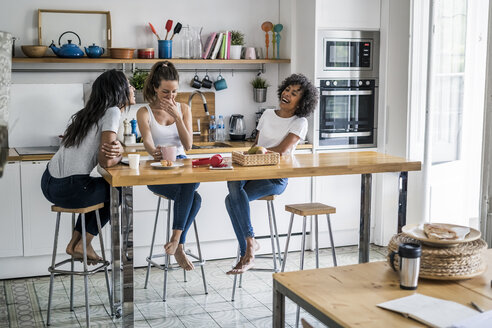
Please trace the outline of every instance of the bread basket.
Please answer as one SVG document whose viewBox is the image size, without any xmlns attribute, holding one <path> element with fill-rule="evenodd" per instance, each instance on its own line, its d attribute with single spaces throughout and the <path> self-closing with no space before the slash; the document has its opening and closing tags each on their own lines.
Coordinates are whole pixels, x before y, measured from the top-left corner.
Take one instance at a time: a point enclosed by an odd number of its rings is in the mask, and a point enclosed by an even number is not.
<svg viewBox="0 0 492 328">
<path fill-rule="evenodd" d="M 276 152 L 269 151 L 264 154 L 250 154 L 239 151 L 232 151 L 232 159 L 233 163 L 236 163 L 242 166 L 256 166 L 271 165 L 275 165 L 279 163 L 280 158 L 280 154 Z"/>
</svg>

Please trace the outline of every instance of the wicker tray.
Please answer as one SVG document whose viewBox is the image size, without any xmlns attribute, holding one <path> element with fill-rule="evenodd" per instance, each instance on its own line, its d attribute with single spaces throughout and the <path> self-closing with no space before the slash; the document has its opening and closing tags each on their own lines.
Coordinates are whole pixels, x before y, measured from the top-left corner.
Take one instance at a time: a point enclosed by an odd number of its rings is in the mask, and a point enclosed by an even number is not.
<svg viewBox="0 0 492 328">
<path fill-rule="evenodd" d="M 232 159 L 233 163 L 236 163 L 242 166 L 254 166 L 271 165 L 275 165 L 279 163 L 280 157 L 279 153 L 275 152 L 269 151 L 265 154 L 250 154 L 244 153 L 240 151 L 232 151 Z"/>
<path fill-rule="evenodd" d="M 400 243 L 412 243 L 421 244 L 422 252 L 419 277 L 428 279 L 447 280 L 456 280 L 467 279 L 481 274 L 485 271 L 486 267 L 483 261 L 482 255 L 487 246 L 486 242 L 480 239 L 460 244 L 454 247 L 435 247 L 423 244 L 419 241 L 402 234 L 398 234 L 393 236 L 388 245 L 388 262 L 390 253 L 397 250 Z M 399 258 L 397 254 L 395 257 L 395 266 L 398 270 L 399 264 Z"/>
</svg>

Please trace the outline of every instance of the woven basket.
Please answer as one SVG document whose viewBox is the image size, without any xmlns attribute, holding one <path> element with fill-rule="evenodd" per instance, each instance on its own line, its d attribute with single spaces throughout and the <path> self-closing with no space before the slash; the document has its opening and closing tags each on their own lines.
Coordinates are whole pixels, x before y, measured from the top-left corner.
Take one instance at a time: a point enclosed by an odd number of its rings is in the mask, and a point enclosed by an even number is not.
<svg viewBox="0 0 492 328">
<path fill-rule="evenodd" d="M 269 151 L 265 154 L 249 154 L 238 151 L 232 151 L 232 159 L 233 163 L 236 163 L 242 166 L 254 166 L 271 165 L 275 165 L 279 163 L 280 157 L 279 153 L 275 152 Z"/>
<path fill-rule="evenodd" d="M 421 244 L 422 251 L 419 277 L 428 279 L 451 280 L 467 279 L 479 275 L 485 271 L 486 267 L 483 261 L 483 252 L 487 247 L 486 242 L 481 239 L 459 244 L 454 247 L 434 247 L 423 244 L 419 241 L 402 234 L 398 234 L 393 236 L 388 245 L 388 262 L 389 256 L 393 251 L 397 251 L 400 243 L 412 243 Z M 399 269 L 399 258 L 397 254 L 395 257 L 395 267 Z"/>
</svg>

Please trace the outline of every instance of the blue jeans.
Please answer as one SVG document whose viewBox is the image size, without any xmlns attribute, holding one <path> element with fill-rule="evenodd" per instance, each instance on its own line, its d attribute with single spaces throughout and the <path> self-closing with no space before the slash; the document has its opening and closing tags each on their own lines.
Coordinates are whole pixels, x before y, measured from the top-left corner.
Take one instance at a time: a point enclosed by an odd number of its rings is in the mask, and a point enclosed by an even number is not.
<svg viewBox="0 0 492 328">
<path fill-rule="evenodd" d="M 173 218 L 173 230 L 182 230 L 182 232 L 179 243 L 184 244 L 186 239 L 186 235 L 198 212 L 201 206 L 201 197 L 196 191 L 200 183 L 191 183 L 189 184 L 156 185 L 149 185 L 148 189 L 155 193 L 156 193 L 174 201 Z"/>
<path fill-rule="evenodd" d="M 246 247 L 246 237 L 254 237 L 253 227 L 251 223 L 249 202 L 270 195 L 279 195 L 284 191 L 288 183 L 288 179 L 272 179 L 260 180 L 238 181 L 229 181 L 228 184 L 229 193 L 226 197 L 225 202 L 227 210 L 229 215 L 239 244 L 241 257 L 245 255 Z"/>
<path fill-rule="evenodd" d="M 47 200 L 58 206 L 66 208 L 76 208 L 92 206 L 104 202 L 104 207 L 99 210 L 101 227 L 105 225 L 110 219 L 110 185 L 102 178 L 95 178 L 88 175 L 75 175 L 63 178 L 53 178 L 50 174 L 47 167 L 41 179 L 41 188 L 43 193 Z M 85 214 L 86 228 L 87 232 L 95 236 L 98 234 L 97 224 L 95 211 Z M 82 233 L 80 214 L 75 227 L 76 231 Z"/>
</svg>

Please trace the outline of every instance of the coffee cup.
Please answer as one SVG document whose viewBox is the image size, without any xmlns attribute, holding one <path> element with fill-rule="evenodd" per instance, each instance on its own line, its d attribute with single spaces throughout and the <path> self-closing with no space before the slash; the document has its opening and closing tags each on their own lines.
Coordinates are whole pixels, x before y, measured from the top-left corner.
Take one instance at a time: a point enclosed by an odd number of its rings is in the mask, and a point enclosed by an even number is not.
<svg viewBox="0 0 492 328">
<path fill-rule="evenodd" d="M 223 78 L 221 74 L 220 73 L 215 82 L 214 81 L 214 86 L 217 91 L 219 91 L 227 88 L 227 84 L 225 79 Z"/>
<path fill-rule="evenodd" d="M 164 145 L 166 146 L 161 146 L 160 148 L 163 160 L 174 161 L 172 162 L 176 161 L 177 153 L 177 147 L 173 145 Z"/>
<path fill-rule="evenodd" d="M 420 265 L 420 258 L 422 253 L 422 249 L 419 244 L 411 243 L 403 243 L 398 246 L 398 251 L 395 251 L 390 254 L 390 264 L 394 271 L 397 271 L 394 265 L 395 255 L 399 255 L 399 263 L 400 285 L 401 289 L 409 290 L 413 290 L 417 289 Z"/>
<path fill-rule="evenodd" d="M 209 78 L 208 74 L 207 73 L 201 82 L 203 88 L 211 89 L 210 88 L 212 87 L 213 83 Z"/>
<path fill-rule="evenodd" d="M 190 86 L 194 88 L 199 89 L 202 87 L 202 83 L 199 79 L 198 75 L 196 73 L 190 84 Z"/>
<path fill-rule="evenodd" d="M 139 167 L 140 154 L 128 154 L 128 160 L 130 169 L 138 169 Z"/>
</svg>

